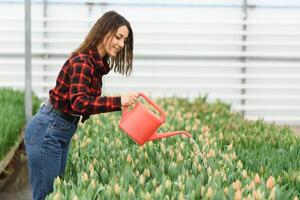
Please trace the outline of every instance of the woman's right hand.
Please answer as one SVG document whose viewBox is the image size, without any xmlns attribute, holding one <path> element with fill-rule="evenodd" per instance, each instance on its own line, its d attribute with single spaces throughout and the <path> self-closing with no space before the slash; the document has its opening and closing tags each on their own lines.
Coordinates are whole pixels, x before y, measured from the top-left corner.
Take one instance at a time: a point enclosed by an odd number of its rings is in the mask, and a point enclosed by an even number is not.
<svg viewBox="0 0 300 200">
<path fill-rule="evenodd" d="M 129 93 L 121 95 L 121 102 L 122 106 L 129 106 L 135 103 L 137 99 L 139 96 L 139 94 L 135 92 L 129 92 Z"/>
</svg>

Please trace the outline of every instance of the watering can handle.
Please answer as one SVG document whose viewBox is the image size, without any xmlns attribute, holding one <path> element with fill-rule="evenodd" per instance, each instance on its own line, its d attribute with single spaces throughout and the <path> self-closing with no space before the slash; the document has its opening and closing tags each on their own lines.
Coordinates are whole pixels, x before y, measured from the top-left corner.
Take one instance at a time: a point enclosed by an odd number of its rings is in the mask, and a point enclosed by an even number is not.
<svg viewBox="0 0 300 200">
<path fill-rule="evenodd" d="M 157 105 L 149 98 L 143 93 L 141 92 L 137 93 L 140 95 L 138 96 L 141 96 L 151 105 L 160 113 L 160 117 L 163 122 L 165 122 L 166 116 L 165 112 Z"/>
</svg>

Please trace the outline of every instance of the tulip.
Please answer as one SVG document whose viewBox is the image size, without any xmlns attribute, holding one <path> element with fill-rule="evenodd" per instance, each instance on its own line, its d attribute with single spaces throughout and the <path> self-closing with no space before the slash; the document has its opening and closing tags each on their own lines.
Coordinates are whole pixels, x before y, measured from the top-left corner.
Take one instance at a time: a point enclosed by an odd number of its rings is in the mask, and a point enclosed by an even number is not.
<svg viewBox="0 0 300 200">
<path fill-rule="evenodd" d="M 117 182 L 116 184 L 115 182 L 114 186 L 114 190 L 115 194 L 119 195 L 120 193 L 120 188 Z"/>
<path fill-rule="evenodd" d="M 143 199 L 146 200 L 152 200 L 152 198 L 149 192 L 147 190 L 146 194 L 145 194 Z"/>
<path fill-rule="evenodd" d="M 226 186 L 223 191 L 223 192 L 225 196 L 228 195 L 228 188 Z"/>
<path fill-rule="evenodd" d="M 236 189 L 236 191 L 241 189 L 242 187 L 242 185 L 240 181 L 238 180 L 235 182 L 233 182 L 233 187 L 235 191 Z"/>
<path fill-rule="evenodd" d="M 172 183 L 171 182 L 170 180 L 166 180 L 165 185 L 165 186 L 167 189 L 171 188 Z"/>
<path fill-rule="evenodd" d="M 243 165 L 241 161 L 239 160 L 237 164 L 237 168 L 240 169 L 244 168 L 243 167 Z"/>
<path fill-rule="evenodd" d="M 212 188 L 211 189 L 210 185 L 206 193 L 206 198 L 211 199 L 213 195 L 213 191 L 214 192 Z"/>
<path fill-rule="evenodd" d="M 198 164 L 197 168 L 198 172 L 201 172 L 202 168 L 201 164 Z"/>
<path fill-rule="evenodd" d="M 78 200 L 78 198 L 75 194 L 72 198 L 72 200 Z"/>
<path fill-rule="evenodd" d="M 255 200 L 262 200 L 262 195 L 260 191 L 259 190 L 255 191 L 257 190 L 253 191 L 253 193 L 252 194 Z"/>
<path fill-rule="evenodd" d="M 206 133 L 210 131 L 208 130 L 210 130 L 208 126 L 204 125 L 206 126 L 201 127 L 201 131 L 202 133 Z"/>
<path fill-rule="evenodd" d="M 235 192 L 234 199 L 235 200 L 241 200 L 242 198 L 242 194 L 240 190 L 238 190 Z"/>
<path fill-rule="evenodd" d="M 61 184 L 61 180 L 59 176 L 58 175 L 55 179 L 54 183 L 56 187 L 59 187 Z"/>
<path fill-rule="evenodd" d="M 275 187 L 273 187 L 271 191 L 269 196 L 269 200 L 275 200 L 276 199 L 275 195 L 276 197 L 275 192 Z"/>
<path fill-rule="evenodd" d="M 132 186 L 129 186 L 128 193 L 129 197 L 130 196 L 135 194 L 134 190 Z"/>
<path fill-rule="evenodd" d="M 258 174 L 257 173 L 255 174 L 254 183 L 256 184 L 260 184 L 260 178 Z"/>
<path fill-rule="evenodd" d="M 181 153 L 178 153 L 176 159 L 177 163 L 181 162 L 182 160 L 183 162 L 183 157 Z"/>
<path fill-rule="evenodd" d="M 223 140 L 224 137 L 222 132 L 220 132 L 219 137 L 220 140 Z"/>
<path fill-rule="evenodd" d="M 243 178 L 246 179 L 248 176 L 246 170 L 243 170 L 242 173 Z"/>
<path fill-rule="evenodd" d="M 266 187 L 269 189 L 272 189 L 273 188 L 275 184 L 275 180 L 273 176 L 270 176 L 267 181 L 266 183 Z"/>
<path fill-rule="evenodd" d="M 94 190 L 96 187 L 96 181 L 93 179 L 92 178 L 91 185 Z"/>
<path fill-rule="evenodd" d="M 143 174 L 141 175 L 140 175 L 139 179 L 139 183 L 143 186 L 145 182 L 145 179 Z"/>
<path fill-rule="evenodd" d="M 127 154 L 126 161 L 127 159 L 127 163 L 131 164 L 133 161 L 133 160 L 130 154 Z"/>
<path fill-rule="evenodd" d="M 161 195 L 161 187 L 159 185 L 157 188 L 156 186 L 155 193 L 158 197 L 159 196 Z"/>
<path fill-rule="evenodd" d="M 84 182 L 88 181 L 89 177 L 88 179 L 88 175 L 85 171 L 82 176 L 82 181 Z"/>
<path fill-rule="evenodd" d="M 150 170 L 149 169 L 145 169 L 143 174 L 144 174 L 145 177 L 150 177 Z"/>
<path fill-rule="evenodd" d="M 215 157 L 215 151 L 212 149 L 210 149 L 207 157 L 210 158 L 211 157 Z"/>
<path fill-rule="evenodd" d="M 56 192 L 53 197 L 53 200 L 61 200 L 61 193 L 60 192 Z"/>
</svg>

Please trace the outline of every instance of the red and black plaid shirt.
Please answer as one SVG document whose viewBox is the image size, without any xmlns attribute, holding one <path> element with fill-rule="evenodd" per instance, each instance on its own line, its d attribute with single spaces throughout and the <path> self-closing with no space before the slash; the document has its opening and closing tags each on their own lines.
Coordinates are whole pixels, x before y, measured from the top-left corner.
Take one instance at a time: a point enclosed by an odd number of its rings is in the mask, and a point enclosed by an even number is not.
<svg viewBox="0 0 300 200">
<path fill-rule="evenodd" d="M 101 96 L 102 82 L 102 76 L 106 74 L 110 71 L 109 65 L 106 61 L 101 59 L 97 49 L 93 49 L 86 53 L 81 53 L 71 56 L 64 64 L 57 78 L 55 87 L 49 91 L 50 101 L 53 107 L 67 113 L 73 114 L 82 115 L 87 119 L 89 115 L 94 114 L 121 110 L 121 97 L 119 96 L 115 97 Z"/>
</svg>

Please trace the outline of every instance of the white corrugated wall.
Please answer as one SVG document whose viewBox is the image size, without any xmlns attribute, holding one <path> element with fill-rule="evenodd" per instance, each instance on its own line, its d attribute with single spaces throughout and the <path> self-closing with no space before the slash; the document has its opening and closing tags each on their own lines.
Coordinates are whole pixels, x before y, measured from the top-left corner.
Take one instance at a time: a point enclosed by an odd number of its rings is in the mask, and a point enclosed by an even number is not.
<svg viewBox="0 0 300 200">
<path fill-rule="evenodd" d="M 96 19 L 106 11 L 113 9 L 124 15 L 131 23 L 134 31 L 135 47 L 134 72 L 132 76 L 128 78 L 111 73 L 105 78 L 104 90 L 106 94 L 114 94 L 131 90 L 138 91 L 143 91 L 153 96 L 183 96 L 192 98 L 199 95 L 208 95 L 208 99 L 212 101 L 218 98 L 232 104 L 233 110 L 243 112 L 248 119 L 264 118 L 266 121 L 291 124 L 300 124 L 300 1 L 287 1 L 283 4 L 279 1 L 248 1 L 247 14 L 243 10 L 243 1 L 170 1 L 93 1 L 86 3 L 71 1 L 49 1 L 46 7 L 39 1 L 33 1 L 32 12 L 33 89 L 42 99 L 47 97 L 49 88 L 53 87 L 59 70 L 70 52 L 78 46 Z M 24 6 L 22 1 L 6 2 L 0 0 L 0 87 L 5 86 L 20 88 L 24 88 Z"/>
</svg>

